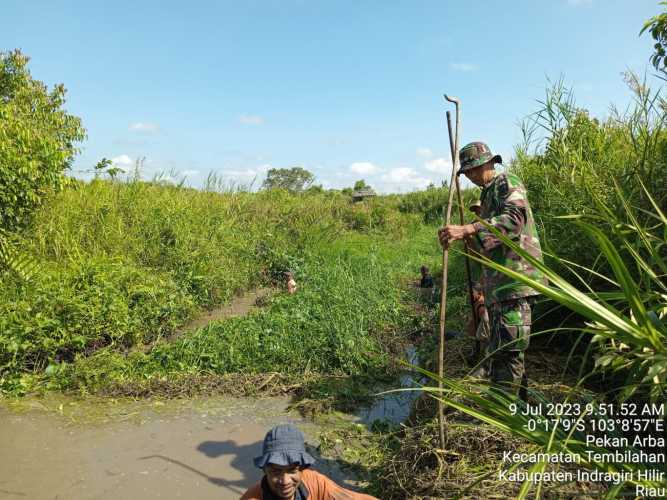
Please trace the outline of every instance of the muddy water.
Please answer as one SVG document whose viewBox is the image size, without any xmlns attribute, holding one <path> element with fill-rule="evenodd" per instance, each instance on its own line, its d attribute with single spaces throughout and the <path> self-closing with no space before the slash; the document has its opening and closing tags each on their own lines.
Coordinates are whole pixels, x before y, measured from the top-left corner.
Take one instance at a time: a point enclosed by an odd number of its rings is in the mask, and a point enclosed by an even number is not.
<svg viewBox="0 0 667 500">
<path fill-rule="evenodd" d="M 306 434 L 309 450 L 318 460 L 316 468 L 347 488 L 357 489 L 358 484 L 350 473 L 343 472 L 337 463 L 321 457 L 316 450 L 320 427 L 288 410 L 289 398 L 238 399 L 222 398 L 176 401 L 79 400 L 51 394 L 45 399 L 25 399 L 14 402 L 0 402 L 0 498 L 55 499 L 140 499 L 157 498 L 238 499 L 245 490 L 260 478 L 261 472 L 253 466 L 252 458 L 260 454 L 264 435 L 274 425 L 289 422 L 297 424 Z M 358 411 L 356 420 L 369 424 L 376 420 L 403 421 L 409 414 L 412 401 L 420 394 L 415 391 L 380 395 L 370 407 Z M 254 309 L 258 298 L 266 295 L 268 290 L 258 290 L 237 298 L 230 304 L 210 312 L 188 325 L 181 333 L 199 328 L 213 321 L 246 314 Z M 415 375 L 405 374 L 400 379 L 400 387 L 415 387 L 419 382 Z M 407 351 L 407 361 L 416 365 L 416 351 L 412 348 Z"/>
<path fill-rule="evenodd" d="M 412 403 L 421 395 L 420 391 L 412 390 L 384 393 L 381 392 L 397 388 L 397 384 L 382 388 L 377 388 L 378 394 L 373 402 L 370 406 L 363 408 L 356 412 L 357 420 L 365 424 L 370 425 L 375 421 L 387 421 L 393 424 L 398 424 L 406 420 L 410 413 L 412 407 Z M 399 381 L 398 388 L 409 389 L 420 387 L 423 381 L 421 375 L 411 372 L 407 372 L 400 376 Z M 405 355 L 406 362 L 412 365 L 418 365 L 419 361 L 416 348 L 410 345 L 406 350 Z"/>
<path fill-rule="evenodd" d="M 252 459 L 260 453 L 262 440 L 267 430 L 278 423 L 294 422 L 305 432 L 309 445 L 317 445 L 318 428 L 287 411 L 288 398 L 253 400 L 217 399 L 162 403 L 140 402 L 81 402 L 60 398 L 56 400 L 22 401 L 18 407 L 0 406 L 0 498 L 61 499 L 128 499 L 163 498 L 236 499 L 260 477 L 260 471 L 253 466 Z M 353 478 L 346 477 L 335 464 L 320 457 L 318 468 L 342 484 L 354 488 Z M 315 448 L 309 450 L 317 456 Z"/>
</svg>

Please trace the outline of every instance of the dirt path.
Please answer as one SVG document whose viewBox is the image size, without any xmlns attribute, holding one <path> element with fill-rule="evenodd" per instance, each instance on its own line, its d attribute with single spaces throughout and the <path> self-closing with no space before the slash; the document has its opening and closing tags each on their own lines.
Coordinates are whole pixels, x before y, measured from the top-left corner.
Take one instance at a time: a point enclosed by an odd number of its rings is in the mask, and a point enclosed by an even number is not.
<svg viewBox="0 0 667 500">
<path fill-rule="evenodd" d="M 267 299 L 274 290 L 270 288 L 259 288 L 254 290 L 245 292 L 240 296 L 235 297 L 228 303 L 204 312 L 198 317 L 182 327 L 170 338 L 172 340 L 188 332 L 202 328 L 212 322 L 236 317 L 243 316 L 258 308 L 258 304 Z"/>
<path fill-rule="evenodd" d="M 98 402 L 69 400 L 61 398 L 47 401 L 21 401 L 18 409 L 0 405 L 0 498 L 59 499 L 134 499 L 161 498 L 236 499 L 260 477 L 260 471 L 253 466 L 252 459 L 260 453 L 263 436 L 272 425 L 288 422 L 295 423 L 305 432 L 309 445 L 317 445 L 318 427 L 287 411 L 288 398 L 271 398 L 256 400 L 223 398 L 165 402 Z M 342 483 L 352 486 L 335 464 L 320 457 L 318 468 Z"/>
</svg>

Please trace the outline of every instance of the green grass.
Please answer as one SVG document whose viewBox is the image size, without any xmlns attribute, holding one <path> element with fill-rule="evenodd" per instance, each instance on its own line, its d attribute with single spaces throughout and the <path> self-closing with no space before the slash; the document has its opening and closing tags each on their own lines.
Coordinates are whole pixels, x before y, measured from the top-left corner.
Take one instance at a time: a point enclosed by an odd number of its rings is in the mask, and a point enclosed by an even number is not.
<svg viewBox="0 0 667 500">
<path fill-rule="evenodd" d="M 104 385 L 185 375 L 276 372 L 287 373 L 358 374 L 381 369 L 388 363 L 388 340 L 414 322 L 404 303 L 405 276 L 416 277 L 420 264 L 435 266 L 439 252 L 434 227 L 424 225 L 417 214 L 400 213 L 396 197 L 380 198 L 364 205 L 351 205 L 346 197 L 331 193 L 295 196 L 285 192 L 215 193 L 136 182 L 123 184 L 97 181 L 62 193 L 37 217 L 31 229 L 15 241 L 16 248 L 37 260 L 41 270 L 29 282 L 9 272 L 3 273 L 0 299 L 0 390 L 17 395 L 41 387 L 95 390 Z M 260 313 L 215 324 L 170 343 L 161 342 L 203 309 L 229 300 L 237 291 L 278 282 L 286 269 L 293 269 L 301 289 L 295 296 L 279 295 Z M 147 354 L 133 347 L 155 343 Z"/>
<path fill-rule="evenodd" d="M 387 369 L 392 346 L 406 343 L 405 333 L 414 328 L 417 320 L 406 303 L 402 278 L 415 272 L 424 257 L 436 255 L 432 228 L 422 228 L 412 237 L 396 243 L 385 242 L 383 238 L 351 234 L 327 245 L 312 254 L 303 265 L 299 292 L 293 296 L 281 294 L 274 297 L 268 307 L 248 316 L 215 323 L 183 337 L 172 343 L 162 342 L 153 347 L 149 353 L 134 353 L 128 357 L 103 350 L 72 365 L 65 379 L 71 384 L 85 387 L 106 384 L 135 382 L 157 377 L 170 378 L 186 374 L 213 374 L 277 372 L 295 376 L 308 372 L 319 374 L 356 375 Z M 102 367 L 113 367 L 113 371 L 94 369 L 100 362 Z M 89 377 L 91 373 L 100 373 L 99 381 Z"/>
</svg>

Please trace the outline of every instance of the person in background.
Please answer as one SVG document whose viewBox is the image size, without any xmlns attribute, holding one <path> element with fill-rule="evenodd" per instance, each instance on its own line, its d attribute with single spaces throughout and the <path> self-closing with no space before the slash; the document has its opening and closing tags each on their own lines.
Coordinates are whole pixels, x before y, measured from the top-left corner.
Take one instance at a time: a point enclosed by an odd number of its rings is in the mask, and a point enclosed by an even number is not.
<svg viewBox="0 0 667 500">
<path fill-rule="evenodd" d="M 426 265 L 422 265 L 420 269 L 421 277 L 420 284 L 420 288 L 434 288 L 434 282 L 429 269 Z"/>
<path fill-rule="evenodd" d="M 297 290 L 297 285 L 292 272 L 288 270 L 285 274 L 286 283 L 287 289 L 288 294 L 294 294 Z"/>
<path fill-rule="evenodd" d="M 422 301 L 428 306 L 432 306 L 435 302 L 437 292 L 435 287 L 433 278 L 428 267 L 423 264 L 420 268 L 421 278 L 416 285 L 419 289 L 419 295 Z"/>
<path fill-rule="evenodd" d="M 273 428 L 266 434 L 263 445 L 262 455 L 254 459 L 254 464 L 265 472 L 262 479 L 245 492 L 240 500 L 378 500 L 374 497 L 351 491 L 340 486 L 324 475 L 310 468 L 315 463 L 315 459 L 306 451 L 303 433 L 296 426 L 289 424 L 283 424 Z"/>
</svg>

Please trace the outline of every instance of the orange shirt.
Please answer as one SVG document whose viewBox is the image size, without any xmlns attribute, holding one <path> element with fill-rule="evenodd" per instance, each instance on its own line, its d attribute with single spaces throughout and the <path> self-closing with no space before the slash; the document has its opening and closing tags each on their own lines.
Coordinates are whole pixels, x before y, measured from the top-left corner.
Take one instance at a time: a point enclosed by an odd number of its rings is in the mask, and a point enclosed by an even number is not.
<svg viewBox="0 0 667 500">
<path fill-rule="evenodd" d="M 309 491 L 308 500 L 377 500 L 375 497 L 351 491 L 340 486 L 324 475 L 312 469 L 304 469 L 302 472 L 302 484 Z M 261 481 L 257 481 L 241 498 L 241 500 L 262 500 L 262 494 Z"/>
</svg>

